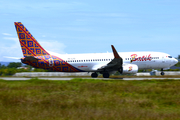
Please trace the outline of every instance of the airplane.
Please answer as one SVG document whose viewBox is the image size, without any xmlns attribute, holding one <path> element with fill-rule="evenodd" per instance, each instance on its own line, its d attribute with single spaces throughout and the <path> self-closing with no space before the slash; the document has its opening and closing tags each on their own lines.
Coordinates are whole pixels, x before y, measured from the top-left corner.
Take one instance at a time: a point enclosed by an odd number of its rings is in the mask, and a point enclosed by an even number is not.
<svg viewBox="0 0 180 120">
<path fill-rule="evenodd" d="M 117 52 L 114 46 L 112 45 L 111 45 L 113 53 L 99 53 L 77 54 L 56 54 L 46 51 L 31 34 L 24 25 L 20 22 L 14 22 L 17 33 L 24 57 L 20 59 L 22 63 L 32 66 L 36 68 L 40 68 L 61 72 L 92 72 L 91 76 L 92 78 L 96 78 L 98 77 L 98 73 L 102 74 L 104 78 L 109 78 L 110 74 L 118 71 L 121 74 L 134 74 L 138 72 L 138 70 L 145 69 L 161 69 L 161 75 L 164 75 L 163 69 L 169 68 L 177 63 L 178 61 L 174 58 L 168 54 L 160 52 Z"/>
</svg>

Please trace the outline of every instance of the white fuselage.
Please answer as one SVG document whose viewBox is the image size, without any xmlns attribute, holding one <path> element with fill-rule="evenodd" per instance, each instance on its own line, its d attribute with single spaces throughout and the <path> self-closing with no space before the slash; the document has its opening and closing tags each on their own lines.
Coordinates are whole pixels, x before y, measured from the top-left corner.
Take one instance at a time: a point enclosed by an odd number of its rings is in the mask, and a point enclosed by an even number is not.
<svg viewBox="0 0 180 120">
<path fill-rule="evenodd" d="M 177 62 L 178 61 L 174 58 L 173 58 L 168 54 L 160 52 L 119 52 L 118 54 L 120 55 L 123 60 L 123 64 L 134 64 L 138 66 L 138 69 L 155 69 L 168 68 L 176 64 Z M 61 58 L 73 66 L 79 69 L 84 71 L 91 72 L 96 71 L 97 69 L 102 67 L 106 65 L 113 59 L 114 59 L 113 53 L 98 53 L 80 54 L 57 54 L 51 53 Z"/>
</svg>

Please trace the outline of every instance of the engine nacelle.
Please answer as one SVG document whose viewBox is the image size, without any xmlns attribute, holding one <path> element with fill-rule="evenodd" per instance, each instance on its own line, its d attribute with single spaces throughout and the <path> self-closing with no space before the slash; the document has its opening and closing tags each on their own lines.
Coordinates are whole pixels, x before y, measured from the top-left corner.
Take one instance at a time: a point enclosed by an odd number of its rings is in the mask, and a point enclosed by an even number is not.
<svg viewBox="0 0 180 120">
<path fill-rule="evenodd" d="M 134 64 L 123 64 L 123 72 L 121 73 L 125 74 L 136 73 L 138 72 L 138 66 Z"/>
</svg>

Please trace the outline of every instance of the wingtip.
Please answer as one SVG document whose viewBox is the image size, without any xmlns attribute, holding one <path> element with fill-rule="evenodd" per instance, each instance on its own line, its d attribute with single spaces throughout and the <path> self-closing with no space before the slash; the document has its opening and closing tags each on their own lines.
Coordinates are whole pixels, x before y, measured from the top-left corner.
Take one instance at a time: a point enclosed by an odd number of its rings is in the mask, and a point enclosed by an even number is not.
<svg viewBox="0 0 180 120">
<path fill-rule="evenodd" d="M 111 46 L 114 53 L 115 48 L 112 44 Z"/>
</svg>

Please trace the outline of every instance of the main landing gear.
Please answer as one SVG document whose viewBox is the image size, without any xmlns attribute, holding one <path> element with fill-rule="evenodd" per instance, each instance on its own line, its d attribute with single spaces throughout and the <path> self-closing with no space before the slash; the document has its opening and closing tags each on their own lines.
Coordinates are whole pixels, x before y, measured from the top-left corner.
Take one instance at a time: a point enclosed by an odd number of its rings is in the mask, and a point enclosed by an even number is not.
<svg viewBox="0 0 180 120">
<path fill-rule="evenodd" d="M 163 68 L 161 68 L 161 75 L 164 75 Z"/>
<path fill-rule="evenodd" d="M 106 73 L 103 73 L 103 78 L 109 78 L 109 76 L 110 76 L 108 72 L 104 72 Z M 98 76 L 99 75 L 95 72 L 91 74 L 92 79 L 93 78 L 97 78 Z"/>
<path fill-rule="evenodd" d="M 110 76 L 108 72 L 107 73 L 103 73 L 103 77 L 105 78 L 109 78 L 109 76 Z"/>
<path fill-rule="evenodd" d="M 91 76 L 93 78 L 97 78 L 98 76 L 99 75 L 95 72 L 96 73 L 92 73 Z"/>
</svg>

